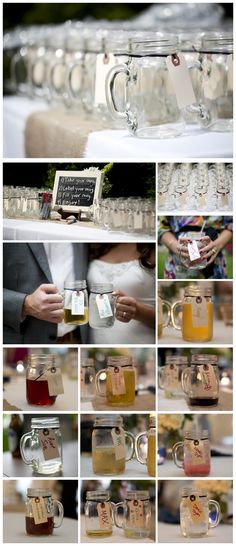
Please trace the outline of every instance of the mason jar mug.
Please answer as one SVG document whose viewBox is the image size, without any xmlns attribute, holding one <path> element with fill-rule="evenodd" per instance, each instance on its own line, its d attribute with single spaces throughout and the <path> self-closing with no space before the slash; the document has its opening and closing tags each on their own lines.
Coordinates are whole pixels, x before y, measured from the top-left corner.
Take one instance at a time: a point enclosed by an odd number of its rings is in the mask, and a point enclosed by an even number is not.
<svg viewBox="0 0 236 546">
<path fill-rule="evenodd" d="M 132 491 L 127 491 L 125 495 L 125 500 L 116 504 L 114 511 L 114 522 L 117 527 L 123 529 L 126 538 L 135 539 L 145 539 L 150 535 L 151 527 L 151 508 L 149 492 L 148 491 L 134 490 Z M 121 508 L 123 511 L 122 519 L 118 512 Z"/>
<path fill-rule="evenodd" d="M 161 337 L 163 334 L 163 329 L 168 326 L 171 316 L 171 305 L 168 301 L 161 298 L 159 294 L 158 295 L 158 337 Z M 164 319 L 164 314 L 166 314 L 166 316 Z"/>
<path fill-rule="evenodd" d="M 86 495 L 85 512 L 85 521 L 86 535 L 89 537 L 99 538 L 103 538 L 111 536 L 113 531 L 113 504 L 110 500 L 110 496 L 109 492 L 103 491 L 87 491 Z"/>
<path fill-rule="evenodd" d="M 156 417 L 151 414 L 149 422 L 149 430 L 141 433 L 136 436 L 135 441 L 135 454 L 138 461 L 142 464 L 146 465 L 149 476 L 156 477 Z M 144 445 L 146 445 L 146 456 L 144 456 L 142 452 L 144 451 Z M 145 440 L 145 444 L 143 443 Z"/>
<path fill-rule="evenodd" d="M 182 398 L 183 394 L 181 382 L 182 371 L 187 367 L 188 363 L 188 356 L 172 355 L 167 355 L 166 357 L 164 366 L 160 367 L 159 366 L 158 377 L 159 388 L 165 391 L 165 396 L 168 398 Z"/>
<path fill-rule="evenodd" d="M 96 329 L 106 328 L 110 328 L 114 325 L 115 319 L 115 297 L 112 295 L 113 291 L 113 284 L 109 283 L 105 284 L 97 283 L 93 283 L 90 288 L 89 303 L 89 324 L 91 328 Z"/>
<path fill-rule="evenodd" d="M 95 419 L 92 436 L 92 458 L 93 470 L 95 474 L 106 475 L 117 475 L 123 473 L 125 470 L 125 463 L 133 458 L 134 452 L 134 437 L 131 433 L 124 430 L 122 417 L 118 416 L 107 416 L 105 417 L 98 417 Z"/>
<path fill-rule="evenodd" d="M 55 367 L 55 359 L 54 355 L 50 354 L 31 354 L 28 358 L 26 373 L 26 392 L 27 402 L 30 404 L 40 406 L 50 406 L 54 404 L 56 400 L 57 395 L 51 395 L 48 382 L 48 372 L 52 371 L 54 374 L 54 370 L 57 371 Z"/>
<path fill-rule="evenodd" d="M 185 287 L 184 300 L 175 302 L 172 307 L 171 312 L 172 323 L 175 329 L 182 330 L 182 336 L 185 341 L 196 342 L 198 343 L 212 340 L 213 332 L 213 312 L 212 289 L 208 287 L 206 289 L 202 286 L 189 284 L 191 285 Z M 176 321 L 175 315 L 178 310 L 182 309 L 182 325 L 178 324 Z"/>
<path fill-rule="evenodd" d="M 182 372 L 182 386 L 183 390 L 186 395 L 190 405 L 195 406 L 195 405 L 202 406 L 213 406 L 218 404 L 219 396 L 219 378 L 218 359 L 217 355 L 205 354 L 193 354 L 191 357 L 191 365 Z"/>
<path fill-rule="evenodd" d="M 135 369 L 132 357 L 124 356 L 117 356 L 115 357 L 108 357 L 107 362 L 107 368 L 100 370 L 96 376 L 96 387 L 97 393 L 101 396 L 106 397 L 106 404 L 113 406 L 125 406 L 132 405 L 135 400 L 135 385 L 136 381 L 135 374 Z M 106 377 L 106 385 L 105 389 L 102 389 L 101 382 Z"/>
<path fill-rule="evenodd" d="M 191 431 L 185 433 L 183 442 L 177 442 L 173 447 L 172 454 L 174 462 L 178 468 L 183 469 L 186 476 L 191 477 L 205 477 L 209 475 L 211 466 L 211 453 L 208 430 L 198 431 L 194 429 Z"/>
<path fill-rule="evenodd" d="M 214 528 L 219 524 L 220 516 L 220 504 L 214 500 L 208 499 L 207 493 L 203 490 L 191 488 L 184 488 L 182 491 L 180 506 L 180 526 L 182 535 L 187 538 L 199 538 L 206 537 L 210 528 Z"/>
<path fill-rule="evenodd" d="M 88 297 L 86 279 L 81 281 L 72 281 L 64 283 L 64 323 L 71 325 L 84 325 L 88 323 Z"/>
<path fill-rule="evenodd" d="M 61 502 L 53 498 L 50 489 L 35 488 L 30 488 L 27 490 L 26 513 L 26 532 L 28 535 L 41 536 L 53 535 L 53 529 L 61 526 L 64 514 L 64 510 Z M 58 512 L 58 521 L 53 520 Z"/>
<path fill-rule="evenodd" d="M 32 471 L 36 474 L 43 474 L 50 475 L 58 473 L 62 470 L 62 442 L 59 419 L 54 417 L 46 417 L 34 418 L 31 419 L 31 431 L 30 431 L 23 435 L 20 441 L 20 448 L 21 456 L 25 464 L 31 465 Z"/>
</svg>

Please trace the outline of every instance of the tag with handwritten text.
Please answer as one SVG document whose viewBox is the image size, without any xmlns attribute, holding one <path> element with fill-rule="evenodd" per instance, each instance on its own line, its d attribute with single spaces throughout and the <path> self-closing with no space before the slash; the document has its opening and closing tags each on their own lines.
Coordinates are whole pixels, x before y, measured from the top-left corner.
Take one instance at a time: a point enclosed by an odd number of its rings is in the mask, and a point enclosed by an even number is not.
<svg viewBox="0 0 236 546">
<path fill-rule="evenodd" d="M 141 500 L 140 500 L 132 500 L 128 502 L 130 514 L 130 524 L 131 528 L 139 527 L 143 527 L 144 525 L 143 503 Z"/>
<path fill-rule="evenodd" d="M 203 506 L 201 500 L 199 496 L 193 494 L 188 497 L 187 502 L 187 503 L 192 521 L 196 523 L 199 523 L 205 520 L 205 516 Z"/>
<path fill-rule="evenodd" d="M 111 433 L 113 443 L 115 450 L 115 456 L 116 460 L 120 460 L 125 458 L 125 435 L 123 429 L 122 429 L 118 427 L 114 427 L 116 428 L 112 428 Z"/>
<path fill-rule="evenodd" d="M 46 373 L 47 380 L 48 384 L 49 395 L 52 396 L 56 396 L 59 394 L 64 394 L 64 390 L 63 386 L 62 377 L 61 371 L 58 369 L 53 367 L 49 370 Z"/>
<path fill-rule="evenodd" d="M 198 295 L 192 303 L 192 323 L 193 327 L 206 326 L 208 325 L 208 318 L 207 303 L 205 298 Z"/>
<path fill-rule="evenodd" d="M 178 386 L 178 366 L 175 364 L 167 364 L 165 367 L 165 372 L 166 388 L 169 389 L 176 389 Z"/>
<path fill-rule="evenodd" d="M 122 368 L 117 366 L 118 367 L 111 367 L 109 370 L 110 375 L 111 379 L 112 393 L 114 395 L 121 395 L 126 393 L 126 389 L 124 375 L 123 370 Z"/>
<path fill-rule="evenodd" d="M 201 257 L 199 251 L 198 246 L 196 241 L 192 241 L 191 243 L 189 242 L 187 246 L 188 248 L 188 250 L 190 261 L 194 261 L 200 258 Z"/>
<path fill-rule="evenodd" d="M 36 497 L 30 499 L 31 506 L 33 518 L 36 525 L 43 523 L 45 523 L 48 521 L 47 512 L 45 504 L 43 497 Z"/>
<path fill-rule="evenodd" d="M 209 392 L 213 392 L 217 390 L 217 381 L 216 376 L 214 371 L 214 367 L 210 364 L 204 364 L 199 367 L 199 370 L 201 377 L 203 388 L 204 391 Z"/>
<path fill-rule="evenodd" d="M 113 316 L 113 314 L 110 303 L 109 299 L 108 294 L 97 294 L 96 297 L 96 302 L 99 314 L 99 315 L 101 319 L 111 317 Z"/>
<path fill-rule="evenodd" d="M 60 457 L 59 451 L 58 448 L 57 439 L 54 431 L 55 430 L 46 428 L 39 431 L 39 439 L 41 447 L 43 454 L 44 460 L 51 460 Z"/>
<path fill-rule="evenodd" d="M 99 524 L 99 528 L 104 530 L 107 529 L 111 528 L 111 520 L 109 503 L 107 502 L 102 502 L 97 504 L 97 508 Z"/>
<path fill-rule="evenodd" d="M 71 311 L 72 315 L 84 315 L 84 292 L 82 291 L 74 291 L 72 292 Z"/>
</svg>

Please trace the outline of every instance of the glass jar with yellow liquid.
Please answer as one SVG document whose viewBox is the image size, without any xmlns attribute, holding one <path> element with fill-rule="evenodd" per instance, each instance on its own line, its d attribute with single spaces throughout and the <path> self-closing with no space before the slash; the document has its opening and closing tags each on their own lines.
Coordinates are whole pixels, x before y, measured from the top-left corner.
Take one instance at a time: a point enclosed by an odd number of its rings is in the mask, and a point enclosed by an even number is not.
<svg viewBox="0 0 236 546">
<path fill-rule="evenodd" d="M 188 357 L 180 355 L 167 355 L 165 361 L 165 365 L 159 368 L 158 377 L 159 388 L 165 391 L 165 398 L 182 398 L 183 394 L 181 380 L 182 371 L 187 367 L 188 363 Z"/>
<path fill-rule="evenodd" d="M 126 356 L 116 356 L 107 358 L 107 368 L 100 370 L 96 376 L 96 387 L 97 391 L 100 396 L 106 397 L 106 404 L 113 406 L 125 406 L 132 405 L 135 400 L 135 369 L 132 357 Z M 105 393 L 102 388 L 101 381 L 106 379 Z"/>
<path fill-rule="evenodd" d="M 110 496 L 109 492 L 100 490 L 102 491 L 87 491 L 86 495 L 85 512 L 85 520 L 86 536 L 91 537 L 104 538 L 112 535 L 113 527 L 113 504 L 110 500 Z"/>
<path fill-rule="evenodd" d="M 171 305 L 168 301 L 164 300 L 160 297 L 160 294 L 158 294 L 158 338 L 162 336 L 163 334 L 163 329 L 168 326 L 171 316 Z M 164 317 L 165 313 L 166 315 L 165 319 Z"/>
<path fill-rule="evenodd" d="M 124 501 L 116 504 L 114 511 L 114 521 L 116 526 L 123 529 L 125 537 L 133 539 L 145 539 L 150 535 L 151 527 L 151 511 L 150 496 L 148 491 L 134 490 L 126 492 Z M 123 509 L 123 516 L 121 521 L 120 509 Z"/>
<path fill-rule="evenodd" d="M 81 281 L 74 281 L 66 282 L 64 286 L 64 323 L 72 325 L 84 325 L 88 323 L 88 297 L 86 279 Z"/>
<path fill-rule="evenodd" d="M 211 341 L 213 334 L 213 310 L 212 291 L 211 287 L 204 287 L 202 282 L 201 286 L 192 284 L 185 288 L 184 298 L 183 301 L 178 301 L 173 304 L 171 312 L 172 323 L 175 329 L 182 330 L 182 336 L 185 341 L 196 342 L 202 342 Z M 182 312 L 182 323 L 178 324 L 176 321 L 176 314 Z"/>
<path fill-rule="evenodd" d="M 108 415 L 104 417 L 96 417 L 94 424 L 92 436 L 92 460 L 93 470 L 95 474 L 104 475 L 115 475 L 123 473 L 125 470 L 125 463 L 133 458 L 134 452 L 134 446 L 135 442 L 134 437 L 131 432 L 124 431 L 122 417 L 118 415 L 112 416 Z"/>
<path fill-rule="evenodd" d="M 147 471 L 150 476 L 156 476 L 156 416 L 151 414 L 149 422 L 149 430 L 145 432 L 142 432 L 136 436 L 135 441 L 135 452 L 137 460 L 142 464 L 147 465 Z M 143 454 L 146 450 L 146 456 Z"/>
</svg>

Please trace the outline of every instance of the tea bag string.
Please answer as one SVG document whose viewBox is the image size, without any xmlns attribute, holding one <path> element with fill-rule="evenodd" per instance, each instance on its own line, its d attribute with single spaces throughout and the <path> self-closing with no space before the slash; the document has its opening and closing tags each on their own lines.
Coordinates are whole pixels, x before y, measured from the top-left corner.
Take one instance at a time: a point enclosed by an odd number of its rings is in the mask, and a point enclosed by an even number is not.
<svg viewBox="0 0 236 546">
<path fill-rule="evenodd" d="M 32 380 L 35 381 L 37 380 L 50 370 L 55 369 L 56 372 L 56 370 L 55 366 L 50 366 L 45 369 L 47 370 L 45 370 L 34 379 Z"/>
</svg>

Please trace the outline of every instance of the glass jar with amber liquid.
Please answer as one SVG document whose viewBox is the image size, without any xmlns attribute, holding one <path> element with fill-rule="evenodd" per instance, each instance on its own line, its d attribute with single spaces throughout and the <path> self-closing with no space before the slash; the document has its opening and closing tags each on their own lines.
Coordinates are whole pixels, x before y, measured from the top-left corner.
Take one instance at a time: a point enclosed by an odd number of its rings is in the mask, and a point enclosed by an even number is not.
<svg viewBox="0 0 236 546">
<path fill-rule="evenodd" d="M 170 321 L 171 313 L 171 304 L 167 301 L 161 298 L 159 293 L 158 296 L 158 338 L 162 337 L 164 328 L 167 327 Z M 166 315 L 165 319 L 164 317 L 165 313 Z"/>
<path fill-rule="evenodd" d="M 218 357 L 217 355 L 207 354 L 193 354 L 191 358 L 191 365 L 182 372 L 182 388 L 188 399 L 190 405 L 195 406 L 213 406 L 218 404 L 219 396 L 219 380 Z"/>
<path fill-rule="evenodd" d="M 26 513 L 26 532 L 28 535 L 39 536 L 47 536 L 53 534 L 53 529 L 61 526 L 63 520 L 64 512 L 63 505 L 57 500 L 52 498 L 52 494 L 50 489 L 42 488 L 30 488 L 27 490 Z M 58 512 L 58 521 L 53 520 Z"/>
<path fill-rule="evenodd" d="M 89 537 L 99 538 L 103 538 L 111 536 L 113 531 L 113 504 L 110 500 L 110 496 L 109 492 L 100 490 L 101 491 L 87 491 L 86 495 L 85 512 L 85 521 L 86 535 Z"/>
<path fill-rule="evenodd" d="M 117 356 L 113 357 L 108 357 L 107 364 L 107 368 L 100 370 L 96 376 L 96 387 L 97 391 L 100 396 L 106 397 L 106 404 L 113 406 L 125 406 L 132 405 L 135 400 L 135 369 L 132 357 L 126 356 Z M 105 393 L 102 389 L 101 384 L 102 379 L 106 379 L 106 384 Z"/>
<path fill-rule="evenodd" d="M 108 415 L 105 417 L 98 417 L 95 419 L 92 436 L 92 458 L 93 470 L 95 474 L 104 475 L 115 475 L 123 473 L 125 470 L 125 463 L 133 458 L 134 450 L 134 437 L 131 432 L 124 431 L 122 417 L 118 415 L 112 416 Z"/>
<path fill-rule="evenodd" d="M 51 369 L 55 369 L 55 356 L 51 354 L 31 354 L 28 358 L 26 373 L 26 392 L 27 402 L 32 405 L 43 406 L 50 406 L 54 404 L 56 400 L 56 396 L 50 396 L 49 391 L 47 376 L 47 372 Z"/>
<path fill-rule="evenodd" d="M 66 282 L 64 286 L 64 323 L 71 325 L 84 325 L 88 323 L 88 296 L 86 280 Z"/>
<path fill-rule="evenodd" d="M 213 310 L 212 289 L 209 287 L 204 287 L 202 282 L 201 286 L 193 284 L 191 284 L 185 288 L 184 298 L 183 301 L 178 301 L 173 304 L 171 312 L 172 323 L 175 329 L 182 330 L 182 336 L 185 341 L 196 342 L 198 343 L 205 342 L 212 340 L 213 334 Z M 182 311 L 182 323 L 178 324 L 176 321 L 176 313 Z"/>
<path fill-rule="evenodd" d="M 142 464 L 146 465 L 149 476 L 156 476 L 156 416 L 151 414 L 149 422 L 149 430 L 146 432 L 142 432 L 136 436 L 135 441 L 135 452 L 137 460 Z M 146 458 L 142 453 L 144 450 L 146 446 L 147 452 Z M 145 440 L 145 444 L 143 443 Z"/>
</svg>

